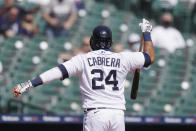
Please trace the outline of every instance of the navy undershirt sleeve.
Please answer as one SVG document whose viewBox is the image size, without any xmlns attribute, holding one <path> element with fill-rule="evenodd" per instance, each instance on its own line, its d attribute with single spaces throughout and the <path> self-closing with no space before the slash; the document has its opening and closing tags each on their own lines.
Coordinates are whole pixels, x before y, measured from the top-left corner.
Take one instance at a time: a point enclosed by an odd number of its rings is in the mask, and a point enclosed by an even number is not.
<svg viewBox="0 0 196 131">
<path fill-rule="evenodd" d="M 64 79 L 69 77 L 68 72 L 64 65 L 62 64 L 61 63 L 58 67 L 62 73 L 63 78 L 62 76 L 61 80 L 65 80 Z"/>
<path fill-rule="evenodd" d="M 36 77 L 35 79 L 31 80 L 31 82 L 33 86 L 34 87 L 38 86 L 43 84 L 43 83 L 40 77 Z"/>
<path fill-rule="evenodd" d="M 144 38 L 144 42 L 147 41 L 152 41 L 150 32 L 144 32 L 143 34 Z"/>
<path fill-rule="evenodd" d="M 144 52 L 143 53 L 145 60 L 144 67 L 148 67 L 151 63 L 151 59 L 149 55 L 147 54 L 149 53 Z"/>
</svg>

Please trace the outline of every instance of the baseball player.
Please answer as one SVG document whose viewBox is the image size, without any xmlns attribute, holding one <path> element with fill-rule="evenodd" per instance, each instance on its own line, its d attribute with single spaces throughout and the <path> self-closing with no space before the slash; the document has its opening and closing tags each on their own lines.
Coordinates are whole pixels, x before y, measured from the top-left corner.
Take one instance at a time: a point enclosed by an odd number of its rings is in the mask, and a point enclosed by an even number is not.
<svg viewBox="0 0 196 131">
<path fill-rule="evenodd" d="M 79 76 L 79 81 L 80 89 L 82 96 L 82 106 L 84 110 L 83 129 L 85 131 L 125 131 L 124 113 L 125 107 L 124 88 L 124 84 L 127 74 L 131 68 L 138 68 L 147 67 L 154 62 L 154 50 L 153 45 L 151 39 L 150 33 L 152 29 L 152 25 L 146 20 L 144 18 L 142 23 L 140 23 L 140 27 L 143 33 L 144 37 L 144 52 L 127 52 L 115 53 L 111 51 L 111 47 L 113 43 L 111 30 L 105 26 L 97 26 L 93 31 L 92 35 L 90 39 L 90 44 L 92 51 L 88 53 L 75 56 L 70 60 L 63 63 L 43 73 L 34 79 L 17 85 L 12 92 L 16 98 L 23 93 L 28 91 L 32 88 L 34 88 L 40 85 L 49 83 L 55 80 L 63 79 L 71 77 L 75 75 Z"/>
</svg>

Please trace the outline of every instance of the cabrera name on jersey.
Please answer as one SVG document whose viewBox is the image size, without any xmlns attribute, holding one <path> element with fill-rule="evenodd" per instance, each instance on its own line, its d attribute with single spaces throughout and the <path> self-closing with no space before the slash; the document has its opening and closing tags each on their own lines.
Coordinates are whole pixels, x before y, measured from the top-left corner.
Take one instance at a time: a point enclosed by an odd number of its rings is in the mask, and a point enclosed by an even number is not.
<svg viewBox="0 0 196 131">
<path fill-rule="evenodd" d="M 124 81 L 125 83 L 127 73 L 129 72 L 131 68 L 139 68 L 143 67 L 145 60 L 143 53 L 139 52 L 127 52 L 115 53 L 110 51 L 102 50 L 98 50 L 96 51 L 92 51 L 86 54 L 81 54 L 74 57 L 69 61 L 63 63 L 63 64 L 66 68 L 70 77 L 74 75 L 78 75 L 79 76 L 79 80 L 80 90 L 82 93 L 82 100 L 83 108 L 88 108 L 105 107 L 110 108 L 121 109 L 125 110 L 124 86 Z"/>
<path fill-rule="evenodd" d="M 99 57 L 100 56 L 96 57 L 93 57 L 87 58 L 89 66 L 97 66 L 95 65 L 103 66 L 116 67 L 120 68 L 120 59 L 118 58 L 114 58 L 108 57 L 106 58 L 105 56 Z"/>
</svg>

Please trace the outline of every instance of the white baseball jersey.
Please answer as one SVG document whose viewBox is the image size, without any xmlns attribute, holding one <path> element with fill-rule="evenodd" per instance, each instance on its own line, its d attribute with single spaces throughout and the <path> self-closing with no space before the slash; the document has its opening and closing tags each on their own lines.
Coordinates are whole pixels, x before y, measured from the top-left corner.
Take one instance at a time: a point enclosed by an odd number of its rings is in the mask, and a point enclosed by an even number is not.
<svg viewBox="0 0 196 131">
<path fill-rule="evenodd" d="M 81 94 L 82 94 L 83 108 L 91 108 L 102 107 L 120 109 L 125 110 L 124 86 L 124 84 L 127 73 L 129 72 L 131 68 L 139 68 L 143 67 L 145 60 L 143 53 L 139 52 L 127 52 L 115 53 L 110 51 L 102 50 L 98 50 L 96 51 L 92 51 L 86 54 L 81 54 L 74 57 L 70 60 L 66 62 L 63 63 L 70 77 L 74 75 L 78 75 L 79 77 L 79 82 Z"/>
</svg>

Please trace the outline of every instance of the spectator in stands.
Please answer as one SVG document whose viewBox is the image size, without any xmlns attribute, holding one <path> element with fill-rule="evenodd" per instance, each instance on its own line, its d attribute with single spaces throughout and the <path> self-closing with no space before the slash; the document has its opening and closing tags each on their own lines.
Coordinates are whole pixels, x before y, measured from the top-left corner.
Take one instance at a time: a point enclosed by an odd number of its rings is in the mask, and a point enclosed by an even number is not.
<svg viewBox="0 0 196 131">
<path fill-rule="evenodd" d="M 1 8 L 0 6 L 0 17 L 4 15 L 9 9 L 10 7 L 14 5 L 14 1 L 16 0 L 4 0 L 4 4 Z"/>
<path fill-rule="evenodd" d="M 21 15 L 18 8 L 15 6 L 11 6 L 13 7 L 10 7 L 7 13 L 3 15 L 0 19 L 0 33 L 4 35 L 6 37 L 12 37 L 16 35 L 18 32 L 19 34 L 20 28 L 21 30 L 20 19 L 20 15 Z"/>
<path fill-rule="evenodd" d="M 38 28 L 35 22 L 32 12 L 26 12 L 23 17 L 21 23 L 21 27 L 22 25 L 20 33 L 21 34 L 30 38 L 31 38 L 36 34 L 38 33 Z"/>
<path fill-rule="evenodd" d="M 130 48 L 131 51 L 134 52 L 139 50 L 139 48 L 140 36 L 136 33 L 131 33 L 128 38 L 128 44 Z"/>
<path fill-rule="evenodd" d="M 75 1 L 71 0 L 51 0 L 44 8 L 43 17 L 46 21 L 47 22 L 46 29 L 46 34 L 49 38 L 53 38 L 57 36 L 66 36 L 67 32 L 72 26 L 76 20 L 77 18 L 77 10 L 75 5 Z"/>
<path fill-rule="evenodd" d="M 64 52 L 59 54 L 58 59 L 59 63 L 61 63 L 71 59 L 74 55 L 75 56 L 80 53 L 80 49 L 78 47 L 74 46 L 73 46 L 71 50 L 71 53 Z"/>
<path fill-rule="evenodd" d="M 71 59 L 72 57 L 72 55 L 68 53 L 60 53 L 58 57 L 59 64 L 60 63 L 62 63 Z"/>
<path fill-rule="evenodd" d="M 152 34 L 151 32 L 153 42 L 155 45 L 157 47 L 165 49 L 171 53 L 175 51 L 177 48 L 181 48 L 185 47 L 185 43 L 184 39 L 182 35 L 177 29 L 172 26 L 173 20 L 173 16 L 169 13 L 164 13 L 161 18 L 161 25 L 159 25 L 153 29 Z"/>
<path fill-rule="evenodd" d="M 72 57 L 78 55 L 80 52 L 80 48 L 76 46 L 73 46 L 71 50 L 71 55 Z"/>
<path fill-rule="evenodd" d="M 73 47 L 71 51 L 71 54 L 67 53 L 60 53 L 58 57 L 58 58 L 60 61 L 64 61 L 64 62 L 70 59 L 71 59 L 71 57 L 78 55 L 76 54 L 80 54 L 89 53 L 87 52 L 91 51 L 90 42 L 90 37 L 89 36 L 85 36 L 82 41 L 81 49 L 77 48 L 78 47 Z"/>
<path fill-rule="evenodd" d="M 21 7 L 16 5 L 15 2 L 15 0 L 4 0 L 4 4 L 3 4 L 1 8 L 0 6 L 0 17 L 7 13 L 10 7 L 11 8 L 12 6 L 16 6 L 14 7 L 18 8 L 20 16 L 21 15 L 23 14 L 27 11 L 25 9 Z M 41 6 L 37 5 L 29 9 L 28 10 L 34 13 L 37 13 L 35 12 L 39 11 L 40 7 Z"/>
<path fill-rule="evenodd" d="M 116 43 L 118 44 L 115 44 L 113 48 L 114 52 L 118 53 L 124 51 L 124 45 L 120 43 Z"/>
<path fill-rule="evenodd" d="M 80 52 L 81 54 L 85 53 L 89 53 L 87 52 L 91 51 L 90 42 L 90 37 L 89 36 L 85 36 L 82 41 L 82 44 Z"/>
</svg>

